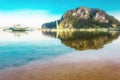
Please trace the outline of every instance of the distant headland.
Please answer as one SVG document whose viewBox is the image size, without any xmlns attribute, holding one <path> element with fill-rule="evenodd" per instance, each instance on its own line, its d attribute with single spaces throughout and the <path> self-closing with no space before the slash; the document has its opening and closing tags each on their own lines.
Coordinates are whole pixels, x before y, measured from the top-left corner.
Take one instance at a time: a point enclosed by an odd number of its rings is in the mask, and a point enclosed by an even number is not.
<svg viewBox="0 0 120 80">
<path fill-rule="evenodd" d="M 78 7 L 80 8 L 78 8 L 71 10 L 67 11 L 59 20 L 47 23 L 44 23 L 41 28 L 41 30 L 83 30 L 85 29 L 88 30 L 86 29 L 97 30 L 95 29 L 100 30 L 120 30 L 120 21 L 113 17 L 114 16 L 109 15 L 104 11 L 100 9 L 94 8 Z"/>
</svg>

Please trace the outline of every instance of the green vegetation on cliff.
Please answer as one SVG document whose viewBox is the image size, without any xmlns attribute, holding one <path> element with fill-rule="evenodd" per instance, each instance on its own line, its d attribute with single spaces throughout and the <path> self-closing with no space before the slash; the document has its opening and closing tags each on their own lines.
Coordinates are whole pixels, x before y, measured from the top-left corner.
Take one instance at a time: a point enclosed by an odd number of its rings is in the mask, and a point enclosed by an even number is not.
<svg viewBox="0 0 120 80">
<path fill-rule="evenodd" d="M 119 28 L 120 24 L 120 22 L 112 16 L 111 16 L 106 13 L 105 12 L 105 11 L 98 9 L 89 8 L 83 7 L 79 7 L 79 8 L 72 10 L 69 11 L 64 14 L 61 19 L 53 22 L 43 24 L 42 27 L 42 28 L 55 29 L 73 29 L 88 28 Z"/>
</svg>

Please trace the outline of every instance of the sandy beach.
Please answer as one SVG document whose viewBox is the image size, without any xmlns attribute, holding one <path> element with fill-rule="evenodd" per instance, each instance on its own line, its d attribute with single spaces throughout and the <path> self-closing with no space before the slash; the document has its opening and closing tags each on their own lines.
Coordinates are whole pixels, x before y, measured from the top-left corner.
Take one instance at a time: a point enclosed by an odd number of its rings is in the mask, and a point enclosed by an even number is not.
<svg viewBox="0 0 120 80">
<path fill-rule="evenodd" d="M 85 58 L 83 59 L 77 59 L 73 61 L 74 58 L 73 57 L 72 62 L 69 58 L 71 57 L 66 56 L 67 59 L 66 60 L 64 55 L 64 58 L 63 56 L 56 59 L 54 59 L 46 63 L 40 63 L 39 61 L 35 63 L 35 62 L 33 63 L 18 67 L 14 68 L 15 67 L 6 70 L 0 71 L 0 80 L 120 80 L 120 64 L 119 59 L 114 60 L 110 58 L 105 58 L 105 56 L 103 60 L 102 56 L 99 60 L 98 58 L 94 59 L 89 59 L 85 60 Z M 74 57 L 76 56 L 72 56 Z"/>
<path fill-rule="evenodd" d="M 31 0 L 0 0 L 0 80 L 120 80 L 120 9 L 119 4 L 120 6 L 120 0 L 91 0 L 93 1 L 87 0 Z"/>
</svg>

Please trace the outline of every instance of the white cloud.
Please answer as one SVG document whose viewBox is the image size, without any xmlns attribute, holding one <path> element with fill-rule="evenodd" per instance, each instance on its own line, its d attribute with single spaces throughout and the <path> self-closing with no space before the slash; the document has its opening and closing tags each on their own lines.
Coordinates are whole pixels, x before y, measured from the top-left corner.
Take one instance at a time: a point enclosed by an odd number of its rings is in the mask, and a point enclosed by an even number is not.
<svg viewBox="0 0 120 80">
<path fill-rule="evenodd" d="M 54 15 L 49 12 L 50 11 L 44 10 L 17 10 L 15 11 L 0 11 L 0 26 L 9 26 L 17 24 L 20 24 L 24 26 L 35 27 L 40 27 L 41 25 L 42 24 L 46 22 L 48 22 L 56 20 L 60 18 L 62 16 L 60 15 Z"/>
</svg>

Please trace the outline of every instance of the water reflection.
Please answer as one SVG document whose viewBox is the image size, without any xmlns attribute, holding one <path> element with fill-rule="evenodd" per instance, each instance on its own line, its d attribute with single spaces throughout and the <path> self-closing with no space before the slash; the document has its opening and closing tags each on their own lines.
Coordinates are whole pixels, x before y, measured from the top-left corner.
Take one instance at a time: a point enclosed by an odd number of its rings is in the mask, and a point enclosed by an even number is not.
<svg viewBox="0 0 120 80">
<path fill-rule="evenodd" d="M 11 33 L 15 36 L 13 37 L 23 37 L 21 36 L 29 34 L 25 31 L 12 31 L 14 32 L 9 32 Z"/>
<path fill-rule="evenodd" d="M 119 32 L 83 32 L 75 31 L 77 32 L 71 31 L 73 32 L 43 32 L 43 34 L 49 36 L 59 38 L 64 45 L 68 46 L 77 50 L 87 50 L 92 49 L 96 50 L 102 48 L 103 48 L 104 45 L 108 43 L 112 43 L 111 42 L 119 37 Z"/>
<path fill-rule="evenodd" d="M 64 54 L 67 53 L 74 51 L 74 50 L 63 45 L 61 43 L 58 39 L 56 39 L 44 36 L 40 31 L 33 31 L 25 33 L 17 32 L 10 32 L 0 31 L 0 70 L 1 70 L 12 67 L 16 67 L 24 65 L 30 63 L 30 62 L 40 60 L 40 61 L 44 60 L 48 60 L 49 58 L 53 58 Z"/>
<path fill-rule="evenodd" d="M 16 31 L 12 32 L 8 31 L 0 31 L 0 44 L 2 42 L 6 42 L 4 43 L 9 42 L 9 43 L 16 42 L 28 42 L 33 41 L 37 42 L 36 41 L 46 40 L 49 38 L 47 37 L 46 37 L 43 35 L 42 34 L 40 31 L 25 31 L 27 32 Z"/>
</svg>

